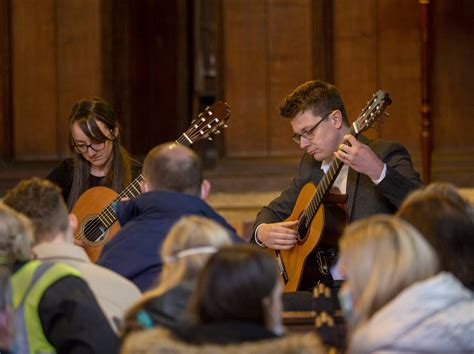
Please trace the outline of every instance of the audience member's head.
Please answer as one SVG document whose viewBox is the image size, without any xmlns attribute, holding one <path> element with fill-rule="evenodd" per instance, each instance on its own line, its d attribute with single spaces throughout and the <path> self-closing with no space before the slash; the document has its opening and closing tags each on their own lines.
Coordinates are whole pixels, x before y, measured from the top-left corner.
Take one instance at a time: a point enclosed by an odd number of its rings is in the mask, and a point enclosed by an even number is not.
<svg viewBox="0 0 474 354">
<path fill-rule="evenodd" d="M 28 179 L 20 182 L 13 188 L 7 192 L 3 200 L 5 204 L 28 217 L 32 222 L 34 230 L 34 243 L 38 244 L 52 241 L 59 237 L 72 242 L 72 233 L 70 229 L 70 221 L 67 208 L 63 199 L 60 188 L 48 180 L 37 178 Z"/>
<path fill-rule="evenodd" d="M 218 322 L 227 322 L 238 321 L 255 323 L 278 334 L 281 332 L 281 314 L 282 308 L 281 299 L 282 285 L 274 259 L 270 254 L 251 245 L 239 245 L 220 248 L 218 252 L 211 256 L 207 264 L 200 275 L 196 289 L 191 302 L 191 309 L 198 323 L 202 324 Z"/>
<path fill-rule="evenodd" d="M 205 199 L 209 191 L 209 183 L 203 179 L 203 173 L 200 159 L 195 152 L 185 146 L 174 143 L 166 143 L 157 146 L 150 151 L 145 158 L 143 168 L 144 184 L 145 186 L 144 191 L 158 191 L 160 190 L 180 192 L 200 197 Z"/>
<path fill-rule="evenodd" d="M 426 279 L 436 274 L 438 270 L 438 260 L 434 251 L 415 228 L 406 222 L 396 217 L 379 215 L 355 222 L 347 227 L 340 241 L 340 268 L 346 278 L 346 282 L 340 292 L 341 305 L 349 325 L 353 328 L 364 322 L 407 287 L 417 281 Z"/>
<path fill-rule="evenodd" d="M 0 201 L 0 258 L 3 264 L 10 265 L 16 262 L 21 262 L 30 260 L 33 254 L 32 251 L 33 232 L 31 222 L 23 215 L 22 215 Z"/>
<path fill-rule="evenodd" d="M 416 191 L 409 195 L 402 204 L 398 212 L 398 216 L 412 224 L 432 246 L 438 254 L 441 269 L 452 273 L 467 286 L 472 287 L 474 283 L 474 224 L 469 203 L 462 199 L 454 187 L 450 187 L 446 185 L 431 185 L 424 189 Z"/>
<path fill-rule="evenodd" d="M 160 254 L 164 264 L 162 272 L 160 276 L 160 283 L 168 288 L 175 286 L 179 283 L 186 280 L 195 280 L 210 256 L 220 248 L 227 245 L 231 245 L 232 241 L 227 230 L 222 226 L 213 220 L 199 216 L 187 216 L 182 218 L 172 227 L 163 243 Z"/>
</svg>

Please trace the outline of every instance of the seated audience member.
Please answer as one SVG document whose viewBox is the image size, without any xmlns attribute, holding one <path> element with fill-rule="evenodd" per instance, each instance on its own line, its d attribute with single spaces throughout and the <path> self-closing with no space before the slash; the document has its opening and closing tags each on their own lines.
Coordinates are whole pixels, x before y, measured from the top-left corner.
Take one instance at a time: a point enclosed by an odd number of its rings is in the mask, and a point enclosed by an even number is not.
<svg viewBox="0 0 474 354">
<path fill-rule="evenodd" d="M 121 353 L 156 353 L 160 352 L 191 353 L 273 353 L 277 352 L 300 353 L 313 353 L 324 352 L 324 348 L 316 335 L 312 334 L 282 337 L 281 308 L 281 293 L 283 287 L 273 257 L 269 254 L 251 245 L 225 246 L 212 255 L 201 273 L 195 290 L 190 301 L 190 311 L 194 318 L 194 323 L 177 329 L 174 333 L 161 328 L 133 333 L 126 339 Z"/>
<path fill-rule="evenodd" d="M 99 264 L 119 273 L 132 281 L 143 291 L 148 290 L 157 280 L 163 265 L 163 260 L 157 257 L 163 241 L 169 230 L 177 220 L 186 215 L 201 215 L 214 220 L 229 230 L 234 240 L 242 240 L 235 233 L 234 229 L 204 201 L 211 190 L 209 182 L 203 179 L 202 166 L 199 158 L 190 148 L 174 143 L 166 143 L 156 147 L 149 152 L 145 159 L 143 169 L 144 180 L 142 186 L 143 194 L 134 199 L 118 203 L 117 208 L 117 216 L 122 228 L 113 239 L 106 244 L 98 261 Z"/>
<path fill-rule="evenodd" d="M 132 330 L 163 326 L 173 330 L 183 323 L 188 301 L 195 286 L 196 280 L 199 273 L 212 253 L 216 252 L 218 248 L 232 243 L 227 230 L 219 224 L 209 219 L 198 216 L 185 216 L 174 225 L 166 237 L 160 252 L 160 256 L 164 263 L 158 285 L 144 294 L 142 298 L 129 310 L 125 318 L 126 324 L 125 332 Z"/>
<path fill-rule="evenodd" d="M 446 272 L 438 273 L 438 259 L 435 252 L 429 244 L 413 226 L 395 216 L 374 216 L 367 219 L 358 221 L 347 227 L 340 242 L 340 269 L 347 279 L 339 293 L 340 302 L 346 317 L 350 332 L 349 352 L 358 353 L 382 352 L 399 353 L 451 353 L 472 352 L 474 348 L 474 296 L 454 276 Z"/>
<path fill-rule="evenodd" d="M 118 349 L 118 339 L 115 335 L 86 283 L 81 279 L 79 271 L 63 263 L 55 263 L 31 260 L 32 256 L 31 244 L 33 237 L 31 224 L 27 218 L 4 204 L 0 202 L 0 255 L 8 265 L 12 273 L 10 280 L 10 296 L 15 314 L 15 338 L 12 352 L 25 354 L 32 353 L 116 353 Z"/>
<path fill-rule="evenodd" d="M 471 205 L 461 197 L 454 186 L 446 184 L 436 183 L 425 188 L 414 192 L 407 197 L 398 212 L 398 216 L 412 224 L 419 231 L 435 250 L 440 260 L 440 266 L 442 270 L 452 273 L 467 287 L 474 291 L 474 222 Z"/>
<path fill-rule="evenodd" d="M 73 214 L 69 215 L 59 187 L 47 180 L 33 178 L 21 182 L 7 193 L 4 198 L 4 203 L 25 215 L 32 221 L 34 229 L 34 246 L 33 251 L 40 260 L 51 262 L 62 262 L 70 265 L 80 271 L 82 277 L 88 284 L 112 327 L 117 333 L 126 310 L 139 298 L 141 294 L 137 287 L 127 279 L 105 268 L 92 263 L 83 249 L 74 244 L 73 231 L 77 226 L 77 220 Z"/>
<path fill-rule="evenodd" d="M 11 299 L 9 286 L 10 275 L 11 277 L 12 260 L 6 256 L 4 248 L 0 246 L 0 353 L 5 354 L 11 353 L 11 349 L 13 348 L 14 340 L 14 316 Z M 21 255 L 22 248 L 18 246 L 18 258 L 24 259 L 28 259 L 30 255 L 29 254 Z M 5 221 L 0 219 L 0 234 L 4 232 L 3 228 L 7 227 L 6 224 L 2 226 Z"/>
</svg>

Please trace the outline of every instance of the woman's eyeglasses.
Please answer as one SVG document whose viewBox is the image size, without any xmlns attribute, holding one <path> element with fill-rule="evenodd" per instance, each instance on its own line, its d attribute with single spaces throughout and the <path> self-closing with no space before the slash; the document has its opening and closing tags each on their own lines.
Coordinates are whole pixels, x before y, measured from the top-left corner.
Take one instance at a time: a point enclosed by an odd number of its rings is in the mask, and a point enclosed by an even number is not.
<svg viewBox="0 0 474 354">
<path fill-rule="evenodd" d="M 79 153 L 87 153 L 89 148 L 90 148 L 95 152 L 97 152 L 103 150 L 105 146 L 105 140 L 101 142 L 99 142 L 88 144 L 74 144 L 74 149 Z"/>
</svg>

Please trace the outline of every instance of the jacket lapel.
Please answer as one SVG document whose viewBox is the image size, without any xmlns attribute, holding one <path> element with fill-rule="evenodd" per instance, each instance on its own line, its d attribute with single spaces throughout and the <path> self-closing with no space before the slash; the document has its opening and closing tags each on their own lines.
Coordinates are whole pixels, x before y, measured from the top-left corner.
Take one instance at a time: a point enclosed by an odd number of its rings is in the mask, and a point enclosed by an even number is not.
<svg viewBox="0 0 474 354">
<path fill-rule="evenodd" d="M 346 192 L 347 196 L 346 205 L 347 215 L 349 222 L 351 219 L 351 217 L 354 200 L 355 195 L 359 177 L 359 173 L 354 170 L 350 168 L 349 167 L 348 174 Z"/>
</svg>

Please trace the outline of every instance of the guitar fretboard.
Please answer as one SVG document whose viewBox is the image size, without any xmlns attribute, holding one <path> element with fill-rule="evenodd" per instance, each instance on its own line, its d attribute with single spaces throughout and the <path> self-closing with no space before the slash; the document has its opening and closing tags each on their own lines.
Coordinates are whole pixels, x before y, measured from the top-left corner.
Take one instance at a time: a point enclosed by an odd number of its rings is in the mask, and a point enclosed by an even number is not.
<svg viewBox="0 0 474 354">
<path fill-rule="evenodd" d="M 310 202 L 302 214 L 302 220 L 304 220 L 306 229 L 310 224 L 310 223 L 329 192 L 341 169 L 343 164 L 338 158 L 333 157 L 329 168 L 327 172 L 323 177 L 318 186 Z M 352 125 L 347 134 L 357 137 L 358 135 Z"/>
</svg>

